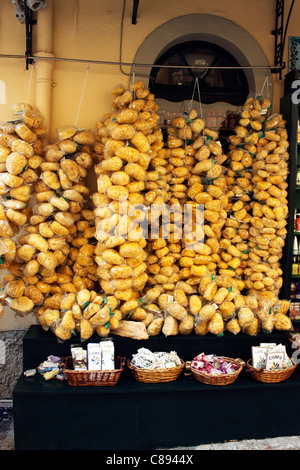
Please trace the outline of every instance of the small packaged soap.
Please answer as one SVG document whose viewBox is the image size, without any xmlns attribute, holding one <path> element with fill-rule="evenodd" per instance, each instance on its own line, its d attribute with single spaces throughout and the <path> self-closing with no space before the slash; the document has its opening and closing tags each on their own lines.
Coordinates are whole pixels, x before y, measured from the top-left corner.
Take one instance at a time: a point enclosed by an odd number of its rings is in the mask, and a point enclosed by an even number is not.
<svg viewBox="0 0 300 470">
<path fill-rule="evenodd" d="M 46 380 L 52 379 L 54 377 L 58 375 L 60 370 L 59 368 L 56 368 L 52 370 L 47 372 L 44 375 L 43 373 L 43 378 Z"/>
<path fill-rule="evenodd" d="M 31 369 L 24 371 L 24 373 L 23 373 L 25 377 L 30 377 L 35 375 L 37 371 L 35 370 L 37 369 Z"/>
<path fill-rule="evenodd" d="M 79 345 L 71 345 L 71 354 L 73 361 L 73 366 L 74 370 L 87 370 L 87 351 L 84 349 Z"/>
<path fill-rule="evenodd" d="M 275 370 L 282 369 L 284 364 L 285 357 L 285 353 L 283 351 L 281 352 L 276 352 L 268 351 L 266 357 L 266 365 L 265 369 L 268 370 Z"/>
<path fill-rule="evenodd" d="M 173 361 L 166 361 L 164 365 L 165 368 L 171 368 L 176 367 L 176 363 Z"/>
<path fill-rule="evenodd" d="M 268 349 L 272 349 L 272 348 L 276 347 L 276 343 L 260 343 L 260 347 L 264 347 Z"/>
<path fill-rule="evenodd" d="M 257 369 L 263 369 L 265 368 L 266 362 L 267 348 L 262 347 L 258 346 L 252 346 L 252 366 Z"/>
<path fill-rule="evenodd" d="M 102 354 L 101 347 L 100 343 L 89 343 L 87 347 L 88 359 L 88 370 L 101 370 L 101 358 Z"/>
<path fill-rule="evenodd" d="M 115 369 L 114 346 L 113 341 L 110 339 L 105 339 L 101 341 L 101 360 L 102 370 L 113 370 Z"/>
</svg>

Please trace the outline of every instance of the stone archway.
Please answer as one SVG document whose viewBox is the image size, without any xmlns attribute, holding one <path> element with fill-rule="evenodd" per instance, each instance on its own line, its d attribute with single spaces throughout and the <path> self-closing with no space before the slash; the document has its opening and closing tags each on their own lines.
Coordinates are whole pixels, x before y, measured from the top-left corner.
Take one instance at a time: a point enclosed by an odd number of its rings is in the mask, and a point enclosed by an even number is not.
<svg viewBox="0 0 300 470">
<path fill-rule="evenodd" d="M 134 59 L 134 64 L 154 64 L 159 56 L 168 49 L 173 46 L 182 42 L 192 40 L 200 40 L 214 43 L 229 51 L 237 60 L 241 65 L 246 67 L 257 66 L 266 68 L 254 69 L 244 69 L 249 85 L 249 94 L 254 95 L 260 94 L 265 82 L 268 71 L 269 63 L 261 47 L 250 33 L 228 19 L 212 15 L 202 14 L 193 14 L 174 18 L 160 26 L 149 35 L 143 42 L 138 50 Z M 148 67 L 135 65 L 134 72 L 137 78 L 141 79 L 148 85 L 147 75 L 149 77 L 151 70 L 151 66 Z M 268 90 L 264 89 L 270 99 L 272 99 L 272 80 L 268 79 Z"/>
</svg>

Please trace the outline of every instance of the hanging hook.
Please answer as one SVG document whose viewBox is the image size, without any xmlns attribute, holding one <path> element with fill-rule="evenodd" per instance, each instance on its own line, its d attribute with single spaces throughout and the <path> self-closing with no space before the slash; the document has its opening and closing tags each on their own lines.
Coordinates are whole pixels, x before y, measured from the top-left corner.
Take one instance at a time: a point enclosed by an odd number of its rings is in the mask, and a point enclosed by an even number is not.
<svg viewBox="0 0 300 470">
<path fill-rule="evenodd" d="M 259 96 L 262 96 L 263 94 L 263 92 L 267 82 L 268 82 L 268 75 L 267 72 L 261 89 Z"/>
<path fill-rule="evenodd" d="M 193 105 L 194 97 L 195 93 L 196 85 L 197 78 L 196 78 L 193 90 L 191 99 L 188 105 L 188 111 L 191 111 Z"/>
<path fill-rule="evenodd" d="M 135 64 L 133 64 L 132 69 L 132 75 L 131 82 L 132 84 L 135 83 Z"/>
<path fill-rule="evenodd" d="M 199 99 L 199 105 L 200 113 L 200 117 L 203 119 L 202 101 L 201 98 L 200 90 L 200 86 L 198 78 L 198 76 L 196 79 L 198 95 Z"/>
<path fill-rule="evenodd" d="M 191 111 L 193 104 L 195 92 L 196 88 L 197 88 L 198 95 L 199 99 L 200 117 L 203 118 L 202 104 L 200 91 L 200 87 L 198 77 L 196 77 L 194 86 L 193 90 L 192 97 L 188 105 L 188 110 Z"/>
<path fill-rule="evenodd" d="M 33 71 L 34 66 L 32 63 L 31 68 L 29 80 L 27 92 L 26 102 L 25 104 L 25 108 L 27 109 L 29 97 L 31 86 Z"/>
</svg>

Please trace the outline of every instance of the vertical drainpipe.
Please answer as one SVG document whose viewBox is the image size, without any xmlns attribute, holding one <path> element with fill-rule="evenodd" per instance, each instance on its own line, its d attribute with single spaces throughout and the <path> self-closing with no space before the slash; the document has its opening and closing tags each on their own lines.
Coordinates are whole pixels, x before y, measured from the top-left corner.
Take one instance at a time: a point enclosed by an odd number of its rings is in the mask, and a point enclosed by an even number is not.
<svg viewBox="0 0 300 470">
<path fill-rule="evenodd" d="M 48 60 L 44 60 L 36 60 L 36 106 L 44 117 L 44 121 L 47 128 L 47 135 L 51 135 L 51 116 L 52 94 L 52 74 L 54 61 Z M 52 52 L 53 42 L 53 0 L 47 0 L 47 5 L 37 13 L 37 51 L 36 56 L 47 57 L 54 57 Z"/>
</svg>

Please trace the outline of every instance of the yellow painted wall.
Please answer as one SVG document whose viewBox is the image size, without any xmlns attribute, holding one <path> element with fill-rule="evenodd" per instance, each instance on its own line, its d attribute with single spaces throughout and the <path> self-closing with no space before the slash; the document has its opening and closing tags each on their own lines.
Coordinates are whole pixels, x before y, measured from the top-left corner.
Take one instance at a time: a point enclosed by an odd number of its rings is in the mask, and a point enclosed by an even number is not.
<svg viewBox="0 0 300 470">
<path fill-rule="evenodd" d="M 120 55 L 120 35 L 123 0 L 47 0 L 47 7 L 37 14 L 38 25 L 34 26 L 33 53 L 52 53 L 56 57 L 118 62 Z M 148 35 L 172 18 L 193 14 L 208 14 L 223 17 L 235 23 L 250 33 L 260 45 L 271 66 L 274 61 L 274 37 L 271 33 L 275 26 L 275 0 L 184 0 L 140 0 L 137 25 L 132 25 L 131 20 L 133 0 L 126 0 L 124 13 L 122 58 L 123 62 L 132 62 L 139 48 Z M 78 113 L 80 100 L 82 96 L 80 112 L 77 122 L 77 126 L 94 129 L 97 120 L 102 118 L 103 114 L 110 111 L 110 89 L 119 83 L 128 84 L 129 77 L 121 73 L 119 66 L 90 64 L 87 74 L 87 63 L 53 62 L 51 110 L 49 129 L 50 140 L 55 140 L 57 127 L 68 124 L 75 124 Z M 0 121 L 12 119 L 12 103 L 25 102 L 39 106 L 36 100 L 36 73 L 37 63 L 26 71 L 24 59 L 1 58 L 1 54 L 25 54 L 25 25 L 18 22 L 14 15 L 14 8 L 10 0 L 0 0 L 0 80 L 4 82 L 6 87 L 5 101 L 0 92 Z M 38 50 L 42 38 L 37 38 L 39 19 L 53 3 L 53 34 L 52 47 L 48 51 Z M 0 329 L 21 328 L 35 321 L 34 315 L 22 320 L 7 312 L 0 322 Z M 297 19 L 300 13 L 300 4 L 296 1 L 290 22 L 285 49 L 284 59 L 288 64 L 288 36 L 300 36 Z M 277 75 L 273 75 L 273 109 L 277 112 L 283 91 L 284 80 L 280 81 Z M 292 0 L 286 0 L 285 11 L 286 15 Z M 86 86 L 82 98 L 83 86 L 86 78 Z M 130 72 L 130 67 L 124 67 L 126 73 Z"/>
<path fill-rule="evenodd" d="M 138 49 L 146 37 L 157 28 L 174 17 L 196 13 L 212 14 L 229 19 L 249 32 L 261 46 L 270 64 L 274 62 L 274 37 L 271 32 L 275 25 L 275 0 L 213 0 L 209 1 L 191 0 L 180 1 L 176 0 L 140 0 L 137 25 L 131 25 L 132 1 L 126 0 L 123 33 L 123 61 L 132 62 Z M 53 42 L 52 53 L 57 57 L 112 61 L 118 61 L 120 48 L 120 30 L 123 0 L 47 0 L 53 2 L 54 7 L 53 26 Z M 53 70 L 51 137 L 56 138 L 55 129 L 59 126 L 75 122 L 86 73 L 87 63 L 55 62 Z M 89 70 L 79 118 L 77 122 L 80 126 L 93 128 L 97 119 L 110 109 L 110 89 L 118 83 L 128 84 L 128 77 L 121 73 L 118 66 L 98 65 L 91 64 Z M 0 59 L 0 79 L 6 82 L 6 104 L 0 104 L 0 120 L 7 120 L 11 115 L 11 103 L 27 100 L 31 70 L 25 70 L 24 59 Z M 14 19 L 14 8 L 10 0 L 0 0 L 0 54 L 25 54 L 25 26 Z M 300 12 L 300 5 L 296 1 L 290 23 L 288 35 L 300 35 L 297 19 Z M 274 109 L 278 108 L 283 89 L 283 81 L 279 81 L 274 75 Z M 31 86 L 29 92 L 29 102 L 35 104 L 35 65 L 32 75 Z M 36 37 L 37 27 L 34 26 L 33 53 L 38 52 Z M 286 17 L 291 1 L 287 0 L 285 5 Z M 287 51 L 288 37 L 285 52 L 285 61 L 288 61 Z M 130 67 L 124 67 L 126 72 L 130 72 Z"/>
</svg>

